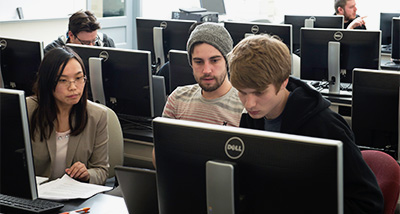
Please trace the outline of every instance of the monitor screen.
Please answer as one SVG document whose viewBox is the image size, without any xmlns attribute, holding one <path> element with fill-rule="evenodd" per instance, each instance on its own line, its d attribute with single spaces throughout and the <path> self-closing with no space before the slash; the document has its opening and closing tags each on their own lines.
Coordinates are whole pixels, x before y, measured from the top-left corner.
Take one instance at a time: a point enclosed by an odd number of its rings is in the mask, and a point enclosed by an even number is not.
<svg viewBox="0 0 400 214">
<path fill-rule="evenodd" d="M 188 61 L 188 56 L 187 51 L 174 50 L 170 50 L 169 54 L 170 58 L 169 65 L 170 66 L 169 77 L 170 85 L 170 89 L 169 94 L 179 86 L 181 86 L 193 84 L 197 83 L 193 75 L 192 67 L 190 65 Z"/>
<path fill-rule="evenodd" d="M 150 58 L 150 52 L 126 49 L 68 44 L 82 59 L 87 70 L 89 87 L 92 95 L 91 99 L 96 102 L 99 102 L 106 105 L 115 111 L 119 115 L 127 115 L 137 117 L 154 117 L 153 92 Z"/>
<path fill-rule="evenodd" d="M 20 90 L 8 89 L 0 88 L 0 192 L 1 194 L 31 199 L 35 199 L 39 196 L 37 192 L 31 143 L 29 132 L 29 126 L 24 91 Z"/>
<path fill-rule="evenodd" d="M 392 22 L 392 18 L 395 17 L 400 17 L 400 13 L 385 13 L 381 12 L 380 15 L 380 29 L 382 33 L 382 45 L 389 45 L 392 43 L 391 41 L 391 37 L 392 29 L 391 31 Z"/>
<path fill-rule="evenodd" d="M 399 67 L 400 63 L 400 17 L 398 18 L 393 18 L 392 21 L 392 50 L 391 57 L 394 63 L 395 62 Z"/>
<path fill-rule="evenodd" d="M 39 41 L 26 40 L 11 38 L 0 37 L 0 76 L 2 76 L 3 82 L 3 87 L 0 82 L 0 87 L 8 88 L 13 89 L 24 90 L 27 96 L 33 95 L 32 88 L 33 84 L 36 78 L 36 74 L 44 54 L 43 49 L 43 42 Z"/>
<path fill-rule="evenodd" d="M 160 60 L 155 58 L 155 50 L 154 43 L 162 39 L 162 46 L 164 54 L 164 62 L 168 61 L 168 55 L 169 50 L 173 49 L 178 50 L 186 50 L 186 44 L 189 37 L 189 28 L 197 21 L 191 20 L 172 20 L 150 19 L 138 17 L 137 16 L 136 20 L 137 46 L 139 50 L 146 50 L 151 51 L 151 61 L 154 68 L 160 67 Z M 154 39 L 153 28 L 160 27 L 162 28 L 162 38 L 156 37 Z M 153 69 L 153 72 L 157 71 Z"/>
<path fill-rule="evenodd" d="M 306 19 L 307 20 L 312 20 L 313 26 L 313 28 L 334 28 L 343 29 L 344 24 L 344 20 L 343 16 L 331 15 L 333 16 L 316 16 L 294 15 L 285 15 L 284 18 L 284 23 L 286 24 L 290 24 L 292 25 L 293 39 L 293 52 L 297 53 L 296 52 L 300 47 L 300 29 L 305 26 Z"/>
<path fill-rule="evenodd" d="M 256 130 L 165 118 L 154 118 L 153 125 L 159 203 L 160 213 L 184 213 L 189 210 L 193 213 L 233 213 L 232 209 L 237 213 L 282 213 L 283 208 L 285 212 L 306 213 L 316 213 L 322 210 L 329 213 L 343 213 L 343 182 L 342 143 L 337 141 Z M 221 211 L 225 203 L 217 203 L 223 201 L 233 205 Z"/>
<path fill-rule="evenodd" d="M 218 12 L 219 15 L 225 15 L 226 13 L 224 2 L 224 0 L 200 0 L 200 6 L 203 8 L 207 9 L 207 11 L 214 12 Z"/>
<path fill-rule="evenodd" d="M 391 71 L 364 69 L 354 69 L 353 74 L 352 116 L 352 127 L 355 137 L 355 143 L 363 148 L 382 150 L 393 156 L 398 161 L 399 127 L 399 101 L 400 73 L 395 71 Z"/>
<path fill-rule="evenodd" d="M 223 23 L 225 27 L 231 35 L 234 43 L 234 46 L 238 44 L 242 39 L 249 35 L 258 34 L 269 34 L 279 36 L 280 39 L 282 39 L 282 42 L 286 44 L 291 52 L 292 54 L 292 26 L 284 24 L 270 24 L 266 23 L 248 22 L 241 22 L 227 21 Z"/>
<path fill-rule="evenodd" d="M 326 81 L 330 80 L 328 73 L 328 63 L 338 64 L 337 66 L 340 70 L 340 82 L 352 83 L 352 70 L 355 68 L 360 68 L 379 69 L 380 65 L 380 56 L 381 54 L 380 41 L 381 32 L 378 31 L 335 29 L 301 28 L 301 79 L 308 80 Z M 328 60 L 329 43 L 331 42 L 340 43 L 340 47 L 339 56 L 332 60 Z"/>
</svg>

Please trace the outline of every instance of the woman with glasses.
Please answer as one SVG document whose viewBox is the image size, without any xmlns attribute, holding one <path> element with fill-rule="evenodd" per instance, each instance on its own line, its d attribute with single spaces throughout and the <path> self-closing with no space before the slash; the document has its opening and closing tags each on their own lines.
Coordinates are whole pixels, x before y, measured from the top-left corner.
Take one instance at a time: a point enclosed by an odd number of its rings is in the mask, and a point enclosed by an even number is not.
<svg viewBox="0 0 400 214">
<path fill-rule="evenodd" d="M 44 50 L 45 53 L 56 47 L 64 46 L 68 43 L 75 44 L 89 45 L 94 46 L 115 47 L 114 41 L 109 37 L 105 34 L 97 31 L 100 29 L 100 25 L 93 13 L 89 11 L 84 11 L 80 10 L 72 15 L 69 19 L 68 30 L 67 34 L 59 37 L 51 43 L 46 46 Z"/>
<path fill-rule="evenodd" d="M 48 177 L 50 180 L 62 177 L 65 174 L 80 181 L 98 184 L 104 184 L 108 176 L 108 143 L 107 110 L 99 105 L 87 100 L 86 73 L 83 62 L 79 56 L 68 47 L 56 48 L 48 52 L 45 56 L 39 68 L 37 79 L 34 86 L 35 95 L 27 98 L 27 104 L 30 122 L 30 127 L 34 160 L 36 176 Z"/>
</svg>

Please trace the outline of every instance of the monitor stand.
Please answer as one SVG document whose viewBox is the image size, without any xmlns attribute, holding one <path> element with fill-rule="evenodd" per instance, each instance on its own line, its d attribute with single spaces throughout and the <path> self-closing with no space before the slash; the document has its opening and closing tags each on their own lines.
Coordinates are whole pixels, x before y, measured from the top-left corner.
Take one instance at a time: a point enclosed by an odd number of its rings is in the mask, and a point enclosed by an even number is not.
<svg viewBox="0 0 400 214">
<path fill-rule="evenodd" d="M 4 88 L 4 84 L 3 80 L 1 66 L 2 68 L 1 63 L 1 52 L 2 46 L 0 43 L 0 88 Z"/>
<path fill-rule="evenodd" d="M 104 93 L 103 83 L 102 74 L 102 63 L 104 59 L 105 58 L 91 57 L 89 59 L 89 73 L 90 83 L 93 100 L 94 102 L 99 103 L 106 105 L 106 101 Z"/>
<path fill-rule="evenodd" d="M 329 89 L 329 93 L 334 94 L 340 94 L 340 42 L 334 42 L 330 41 L 328 45 L 328 73 Z"/>
<path fill-rule="evenodd" d="M 304 27 L 307 28 L 314 28 L 315 16 L 314 18 L 313 16 L 309 18 L 304 20 Z"/>
<path fill-rule="evenodd" d="M 206 166 L 206 183 L 207 205 L 207 213 L 235 213 L 234 187 L 234 165 L 230 163 L 224 162 L 211 161 L 207 161 Z"/>
<path fill-rule="evenodd" d="M 165 63 L 164 53 L 163 40 L 163 28 L 161 27 L 154 27 L 153 30 L 153 42 L 154 52 L 156 63 L 155 68 L 156 66 L 156 73 Z"/>
</svg>

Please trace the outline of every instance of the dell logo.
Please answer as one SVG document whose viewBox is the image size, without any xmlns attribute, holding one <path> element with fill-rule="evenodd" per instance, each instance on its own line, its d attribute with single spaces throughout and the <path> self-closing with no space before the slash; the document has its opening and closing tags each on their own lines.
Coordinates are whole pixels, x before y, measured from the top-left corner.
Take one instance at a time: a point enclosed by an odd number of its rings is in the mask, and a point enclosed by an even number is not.
<svg viewBox="0 0 400 214">
<path fill-rule="evenodd" d="M 245 146 L 243 141 L 238 137 L 232 137 L 226 142 L 225 147 L 225 152 L 228 157 L 232 159 L 236 159 L 240 158 L 243 154 L 245 150 Z"/>
<path fill-rule="evenodd" d="M 160 27 L 164 29 L 168 28 L 167 27 L 167 22 L 166 21 L 162 21 L 160 24 Z"/>
<path fill-rule="evenodd" d="M 108 60 L 109 56 L 108 52 L 106 51 L 102 51 L 101 53 L 100 51 L 99 58 L 103 58 L 103 60 L 104 62 Z"/>
<path fill-rule="evenodd" d="M 251 27 L 251 31 L 253 34 L 257 34 L 259 31 L 259 26 L 258 25 L 254 25 Z"/>
<path fill-rule="evenodd" d="M 340 41 L 343 37 L 343 33 L 339 31 L 335 32 L 333 36 L 336 41 Z"/>
<path fill-rule="evenodd" d="M 0 41 L 0 46 L 1 50 L 4 50 L 7 46 L 7 41 L 3 39 L 1 40 Z"/>
</svg>

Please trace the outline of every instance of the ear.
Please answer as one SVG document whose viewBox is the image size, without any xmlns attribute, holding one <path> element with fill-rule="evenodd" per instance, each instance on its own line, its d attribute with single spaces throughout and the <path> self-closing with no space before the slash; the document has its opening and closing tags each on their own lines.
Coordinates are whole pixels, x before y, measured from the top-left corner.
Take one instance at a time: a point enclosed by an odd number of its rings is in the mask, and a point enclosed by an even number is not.
<svg viewBox="0 0 400 214">
<path fill-rule="evenodd" d="M 344 9 L 342 7 L 338 7 L 338 15 L 344 15 Z"/>
<path fill-rule="evenodd" d="M 280 88 L 280 90 L 281 90 L 285 89 L 288 83 L 289 78 L 287 78 L 282 84 Z"/>
<path fill-rule="evenodd" d="M 74 36 L 72 32 L 70 31 L 68 31 L 68 38 L 70 38 Z"/>
</svg>

